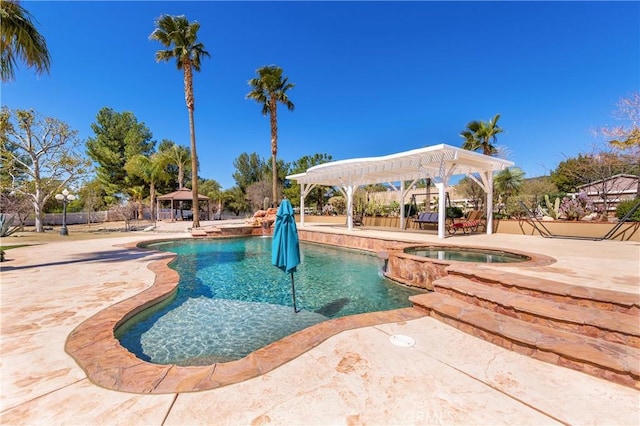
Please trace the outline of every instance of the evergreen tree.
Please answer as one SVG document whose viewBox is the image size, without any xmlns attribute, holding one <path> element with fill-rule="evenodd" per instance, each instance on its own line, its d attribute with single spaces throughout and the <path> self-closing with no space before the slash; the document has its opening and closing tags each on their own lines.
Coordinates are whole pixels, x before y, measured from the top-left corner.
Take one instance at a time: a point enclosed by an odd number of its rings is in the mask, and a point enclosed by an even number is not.
<svg viewBox="0 0 640 426">
<path fill-rule="evenodd" d="M 129 187 L 144 184 L 141 179 L 129 175 L 125 169 L 125 165 L 129 160 L 138 155 L 148 156 L 153 153 L 155 143 L 151 141 L 152 133 L 144 123 L 139 123 L 133 113 L 129 112 L 119 113 L 110 108 L 104 107 L 97 113 L 96 122 L 90 125 L 96 137 L 89 137 L 86 144 L 88 156 L 96 163 L 97 180 L 103 187 L 110 203 L 114 201 Z"/>
<path fill-rule="evenodd" d="M 250 154 L 246 153 L 242 153 L 234 160 L 233 164 L 236 170 L 232 175 L 239 189 L 244 193 L 249 186 L 257 182 L 264 180 L 268 170 L 266 163 L 256 152 Z"/>
</svg>

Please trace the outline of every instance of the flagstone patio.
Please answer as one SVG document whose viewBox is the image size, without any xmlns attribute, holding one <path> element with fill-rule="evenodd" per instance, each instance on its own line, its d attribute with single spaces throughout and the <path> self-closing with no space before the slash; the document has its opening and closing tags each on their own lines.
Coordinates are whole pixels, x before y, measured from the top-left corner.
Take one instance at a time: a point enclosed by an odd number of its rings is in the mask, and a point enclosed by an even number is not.
<svg viewBox="0 0 640 426">
<path fill-rule="evenodd" d="M 60 241 L 7 251 L 9 261 L 1 264 L 1 395 L 0 424 L 9 424 L 337 424 L 637 424 L 640 420 L 640 391 L 516 353 L 463 332 L 430 317 L 405 318 L 342 331 L 279 366 L 225 386 L 199 392 L 168 391 L 162 395 L 124 392 L 96 385 L 65 350 L 68 337 L 82 323 L 112 305 L 129 299 L 152 286 L 156 277 L 149 264 L 167 258 L 167 254 L 127 248 L 133 242 L 162 238 L 191 238 L 183 230 L 185 224 L 160 226 L 154 233 L 132 233 L 113 238 L 78 241 Z M 640 295 L 639 244 L 631 242 L 550 240 L 531 236 L 499 235 L 477 235 L 445 239 L 444 243 L 518 249 L 556 258 L 557 263 L 526 268 L 528 276 Z M 337 227 L 321 230 L 339 234 L 349 232 L 401 241 L 443 243 L 435 235 L 362 229 L 350 231 Z M 389 337 L 398 333 L 415 339 L 415 347 L 401 347 L 390 344 Z M 501 266 L 501 270 L 523 274 L 523 268 Z M 108 362 L 96 354 L 96 365 Z"/>
</svg>

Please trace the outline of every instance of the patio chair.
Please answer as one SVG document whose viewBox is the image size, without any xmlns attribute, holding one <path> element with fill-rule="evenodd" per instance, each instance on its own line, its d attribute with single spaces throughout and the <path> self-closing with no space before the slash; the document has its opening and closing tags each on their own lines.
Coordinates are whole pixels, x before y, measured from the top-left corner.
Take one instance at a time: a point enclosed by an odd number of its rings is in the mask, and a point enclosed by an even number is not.
<svg viewBox="0 0 640 426">
<path fill-rule="evenodd" d="M 478 210 L 471 210 L 466 219 L 457 222 L 454 220 L 449 226 L 447 231 L 451 234 L 455 234 L 458 230 L 462 230 L 463 234 L 467 234 L 467 231 L 476 232 L 482 227 L 486 228 L 486 224 L 482 218 L 482 211 Z"/>
</svg>

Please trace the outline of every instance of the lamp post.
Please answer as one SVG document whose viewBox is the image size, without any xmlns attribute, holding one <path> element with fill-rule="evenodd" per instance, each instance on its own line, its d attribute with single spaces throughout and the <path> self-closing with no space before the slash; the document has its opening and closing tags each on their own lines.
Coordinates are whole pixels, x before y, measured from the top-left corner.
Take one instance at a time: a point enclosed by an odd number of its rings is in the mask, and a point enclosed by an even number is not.
<svg viewBox="0 0 640 426">
<path fill-rule="evenodd" d="M 62 227 L 60 230 L 60 236 L 68 236 L 68 231 L 66 223 L 66 216 L 67 206 L 68 202 L 72 201 L 76 199 L 75 195 L 69 193 L 68 189 L 64 189 L 61 193 L 55 195 L 55 198 L 63 203 L 63 208 Z"/>
</svg>

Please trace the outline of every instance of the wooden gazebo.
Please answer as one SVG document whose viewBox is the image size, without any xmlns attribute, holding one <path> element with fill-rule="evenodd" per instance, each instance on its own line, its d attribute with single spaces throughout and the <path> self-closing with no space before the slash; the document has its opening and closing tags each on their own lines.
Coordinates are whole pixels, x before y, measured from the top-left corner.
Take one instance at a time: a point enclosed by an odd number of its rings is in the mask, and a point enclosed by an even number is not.
<svg viewBox="0 0 640 426">
<path fill-rule="evenodd" d="M 183 216 L 184 209 L 176 209 L 176 202 L 188 202 L 192 204 L 193 200 L 193 192 L 189 189 L 183 187 L 176 191 L 163 195 L 157 197 L 157 220 L 187 220 L 192 218 L 192 211 L 189 218 Z M 207 218 L 210 211 L 209 201 L 209 197 L 199 194 L 198 195 L 198 208 L 201 201 L 206 201 L 207 207 Z M 170 212 L 161 211 L 161 204 L 170 200 Z"/>
</svg>

